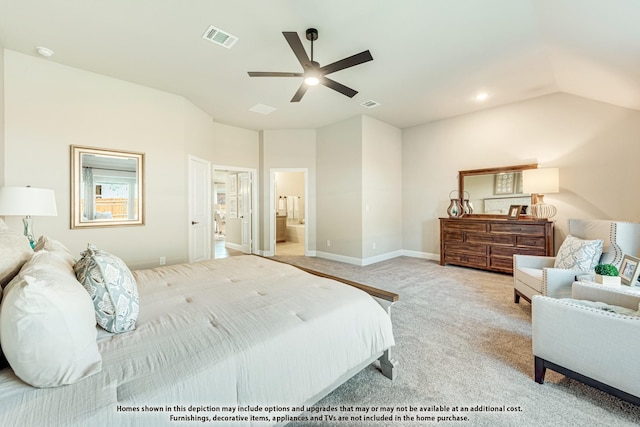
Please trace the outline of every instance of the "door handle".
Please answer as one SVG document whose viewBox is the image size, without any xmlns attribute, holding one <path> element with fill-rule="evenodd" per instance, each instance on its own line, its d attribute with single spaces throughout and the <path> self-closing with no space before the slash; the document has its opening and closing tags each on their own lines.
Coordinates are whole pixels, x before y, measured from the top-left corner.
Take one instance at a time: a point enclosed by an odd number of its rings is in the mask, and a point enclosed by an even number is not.
<svg viewBox="0 0 640 427">
<path fill-rule="evenodd" d="M 198 224 L 200 222 L 195 221 L 191 221 L 191 224 L 194 225 Z"/>
</svg>

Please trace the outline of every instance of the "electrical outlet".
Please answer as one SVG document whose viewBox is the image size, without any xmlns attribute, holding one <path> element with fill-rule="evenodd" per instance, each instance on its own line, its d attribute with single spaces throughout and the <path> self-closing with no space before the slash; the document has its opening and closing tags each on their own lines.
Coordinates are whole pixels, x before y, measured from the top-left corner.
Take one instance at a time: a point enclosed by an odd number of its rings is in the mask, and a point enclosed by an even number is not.
<svg viewBox="0 0 640 427">
<path fill-rule="evenodd" d="M 329 247 L 331 246 L 331 241 L 329 240 L 326 241 L 326 246 Z"/>
<path fill-rule="evenodd" d="M 166 265 L 166 257 L 162 256 L 163 257 L 160 257 L 159 261 L 159 265 Z"/>
<path fill-rule="evenodd" d="M 374 241 L 372 244 L 372 249 L 376 250 L 374 249 L 376 249 L 376 244 Z"/>
</svg>

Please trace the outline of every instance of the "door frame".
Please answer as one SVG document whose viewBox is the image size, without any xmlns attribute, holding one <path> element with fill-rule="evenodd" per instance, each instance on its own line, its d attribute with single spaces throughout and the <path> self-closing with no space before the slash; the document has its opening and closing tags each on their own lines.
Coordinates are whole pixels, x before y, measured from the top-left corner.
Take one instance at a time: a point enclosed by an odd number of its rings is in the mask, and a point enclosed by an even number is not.
<svg viewBox="0 0 640 427">
<path fill-rule="evenodd" d="M 211 168 L 212 178 L 216 170 L 235 172 L 245 172 L 250 174 L 251 180 L 251 207 L 250 212 L 251 218 L 250 222 L 251 226 L 250 247 L 250 253 L 255 254 L 259 254 L 258 247 L 259 225 L 258 187 L 259 189 L 257 169 L 245 167 L 229 166 L 217 164 L 213 164 Z M 213 232 L 211 235 L 212 244 L 215 244 Z M 209 206 L 209 210 L 213 207 Z"/>
<path fill-rule="evenodd" d="M 305 206 L 304 217 L 305 221 L 304 234 L 304 256 L 311 256 L 309 249 L 309 239 L 308 235 L 310 226 L 308 218 L 309 196 L 308 175 L 309 171 L 308 168 L 270 168 L 269 196 L 269 243 L 268 250 L 265 256 L 272 256 L 276 255 L 276 217 L 275 194 L 275 176 L 277 172 L 302 172 L 304 176 L 304 188 Z"/>
<path fill-rule="evenodd" d="M 187 208 L 188 216 L 187 222 L 188 224 L 188 256 L 189 262 L 193 262 L 195 255 L 193 250 L 194 238 L 191 225 L 189 223 L 193 220 L 194 214 L 193 210 L 192 197 L 194 197 L 191 176 L 192 178 L 192 162 L 195 161 L 206 165 L 207 170 L 206 174 L 208 175 L 206 180 L 207 184 L 205 191 L 207 195 L 206 208 L 206 230 L 207 236 L 212 235 L 211 228 L 211 183 L 212 171 L 211 162 L 205 159 L 189 154 L 188 153 L 187 161 L 188 187 L 187 196 L 188 210 Z M 211 259 L 211 239 L 206 239 L 205 259 Z"/>
</svg>

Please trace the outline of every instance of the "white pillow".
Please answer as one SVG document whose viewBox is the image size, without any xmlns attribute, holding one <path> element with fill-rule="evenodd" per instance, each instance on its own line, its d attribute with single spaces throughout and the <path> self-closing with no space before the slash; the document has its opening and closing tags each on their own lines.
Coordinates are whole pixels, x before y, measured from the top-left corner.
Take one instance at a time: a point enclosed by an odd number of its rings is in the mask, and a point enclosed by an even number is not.
<svg viewBox="0 0 640 427">
<path fill-rule="evenodd" d="M 4 288 L 18 273 L 23 265 L 32 257 L 33 252 L 28 239 L 24 235 L 7 229 L 0 232 L 0 288 Z"/>
<path fill-rule="evenodd" d="M 62 257 L 72 268 L 76 261 L 75 258 L 69 249 L 60 242 L 47 236 L 40 236 L 34 247 L 34 251 L 46 250 L 57 255 Z"/>
<path fill-rule="evenodd" d="M 586 271 L 593 270 L 598 263 L 602 254 L 603 248 L 603 240 L 585 240 L 569 235 L 568 235 L 562 244 L 556 256 L 554 264 L 554 268 L 571 269 Z"/>
<path fill-rule="evenodd" d="M 5 289 L 0 311 L 0 336 L 2 348 L 6 358 L 17 376 L 30 385 L 37 387 L 53 387 L 73 383 L 101 371 L 102 361 L 96 342 L 96 323 L 92 302 L 83 287 L 76 279 L 72 269 L 64 259 L 45 250 L 37 251 Z"/>
</svg>

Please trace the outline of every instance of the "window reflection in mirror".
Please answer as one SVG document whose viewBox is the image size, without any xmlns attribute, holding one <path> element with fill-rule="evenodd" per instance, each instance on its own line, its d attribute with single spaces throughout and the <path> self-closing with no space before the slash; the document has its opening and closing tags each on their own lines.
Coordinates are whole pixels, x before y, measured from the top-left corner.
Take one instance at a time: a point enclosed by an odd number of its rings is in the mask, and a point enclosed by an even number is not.
<svg viewBox="0 0 640 427">
<path fill-rule="evenodd" d="M 71 228 L 119 226 L 126 225 L 144 225 L 144 203 L 143 182 L 144 154 L 133 152 L 77 146 L 71 146 L 71 187 L 72 191 L 71 198 Z"/>
</svg>

